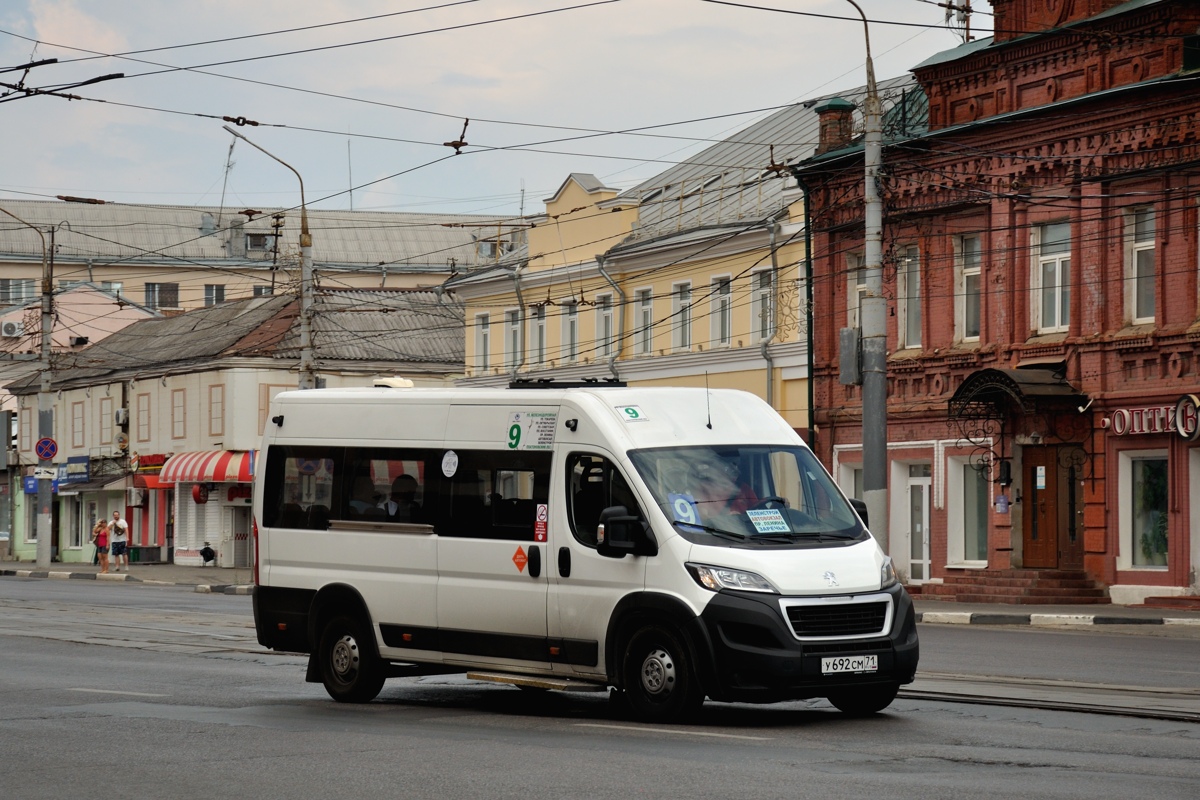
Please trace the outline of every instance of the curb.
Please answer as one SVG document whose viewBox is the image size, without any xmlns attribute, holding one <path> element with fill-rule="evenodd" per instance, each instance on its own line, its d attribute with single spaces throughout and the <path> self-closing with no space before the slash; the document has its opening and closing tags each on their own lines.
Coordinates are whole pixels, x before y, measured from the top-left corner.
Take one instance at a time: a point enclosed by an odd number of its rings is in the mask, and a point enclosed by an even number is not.
<svg viewBox="0 0 1200 800">
<path fill-rule="evenodd" d="M 1024 625 L 1046 627 L 1116 625 L 1187 625 L 1200 626 L 1200 618 L 1139 617 L 1079 614 L 1067 614 L 951 612 L 939 611 L 935 612 L 916 612 L 917 623 L 942 624 L 1012 625 Z"/>
<path fill-rule="evenodd" d="M 224 584 L 212 585 L 182 583 L 138 578 L 128 573 L 102 574 L 88 572 L 82 573 L 49 569 L 0 569 L 0 576 L 65 580 L 92 580 L 104 582 L 125 582 L 138 583 L 149 586 L 193 586 L 196 593 L 214 593 L 232 595 L 252 595 L 254 585 L 228 585 Z"/>
</svg>

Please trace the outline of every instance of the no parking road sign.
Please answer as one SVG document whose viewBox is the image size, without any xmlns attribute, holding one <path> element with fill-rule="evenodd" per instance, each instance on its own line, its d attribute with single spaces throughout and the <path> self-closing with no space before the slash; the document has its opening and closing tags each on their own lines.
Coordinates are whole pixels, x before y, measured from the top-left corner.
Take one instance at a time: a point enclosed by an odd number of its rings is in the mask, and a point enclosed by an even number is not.
<svg viewBox="0 0 1200 800">
<path fill-rule="evenodd" d="M 53 459 L 57 453 L 58 448 L 54 439 L 46 437 L 38 440 L 35 446 L 35 451 L 38 458 L 45 460 Z"/>
</svg>

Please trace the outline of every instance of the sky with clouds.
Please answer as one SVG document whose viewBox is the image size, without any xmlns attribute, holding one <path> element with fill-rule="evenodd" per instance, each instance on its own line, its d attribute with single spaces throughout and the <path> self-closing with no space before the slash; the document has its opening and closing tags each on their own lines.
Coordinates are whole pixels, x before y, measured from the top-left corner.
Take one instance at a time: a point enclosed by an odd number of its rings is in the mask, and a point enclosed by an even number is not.
<svg viewBox="0 0 1200 800">
<path fill-rule="evenodd" d="M 849 0 L 749 0 L 742 6 L 695 0 L 241 0 L 8 0 L 0 10 L 0 69 L 53 58 L 59 63 L 0 74 L 0 83 L 46 89 L 122 72 L 124 77 L 64 91 L 87 99 L 22 95 L 0 86 L 4 154 L 0 198 L 46 199 L 62 194 L 136 203 L 227 206 L 290 206 L 298 202 L 298 182 L 285 168 L 240 141 L 232 152 L 222 116 L 258 121 L 237 129 L 301 173 L 307 202 L 317 207 L 489 214 L 534 213 L 570 172 L 589 172 L 615 188 L 633 187 L 704 146 L 704 140 L 727 136 L 779 106 L 864 83 L 864 24 Z M 876 73 L 880 79 L 900 75 L 929 56 L 961 44 L 960 34 L 944 27 L 945 11 L 929 0 L 858 0 L 868 19 Z M 971 32 L 988 36 L 990 4 L 976 0 Z M 461 155 L 442 144 L 459 138 L 469 117 Z"/>
</svg>

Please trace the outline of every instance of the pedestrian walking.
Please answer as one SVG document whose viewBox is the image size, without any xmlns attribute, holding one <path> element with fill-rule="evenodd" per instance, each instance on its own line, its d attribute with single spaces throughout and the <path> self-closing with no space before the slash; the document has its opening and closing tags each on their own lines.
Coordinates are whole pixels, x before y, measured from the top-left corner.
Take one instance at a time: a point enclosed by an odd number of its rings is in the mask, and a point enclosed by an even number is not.
<svg viewBox="0 0 1200 800">
<path fill-rule="evenodd" d="M 128 573 L 128 523 L 122 519 L 119 511 L 113 511 L 112 520 L 108 525 L 111 540 L 112 554 L 116 572 L 121 572 L 124 565 L 124 571 Z"/>
<path fill-rule="evenodd" d="M 97 521 L 92 530 L 90 541 L 95 543 L 97 555 L 99 559 L 100 568 L 100 574 L 107 574 L 109 571 L 109 525 L 102 519 Z"/>
</svg>

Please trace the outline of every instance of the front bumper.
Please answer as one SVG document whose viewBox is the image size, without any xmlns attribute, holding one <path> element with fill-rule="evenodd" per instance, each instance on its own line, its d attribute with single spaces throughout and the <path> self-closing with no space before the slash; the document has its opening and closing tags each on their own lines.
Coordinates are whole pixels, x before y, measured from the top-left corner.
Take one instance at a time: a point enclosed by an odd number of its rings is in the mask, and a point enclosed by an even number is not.
<svg viewBox="0 0 1200 800">
<path fill-rule="evenodd" d="M 712 598 L 699 619 L 710 655 L 699 660 L 711 668 L 701 670 L 707 694 L 715 700 L 750 702 L 772 702 L 784 699 L 822 697 L 854 687 L 883 684 L 905 684 L 913 681 L 920 655 L 912 600 L 899 584 L 881 593 L 890 596 L 893 607 L 890 629 L 870 636 L 839 637 L 834 630 L 816 640 L 798 640 L 782 611 L 778 596 L 744 592 L 722 591 Z M 877 672 L 822 674 L 821 661 L 823 657 L 877 655 Z"/>
</svg>

